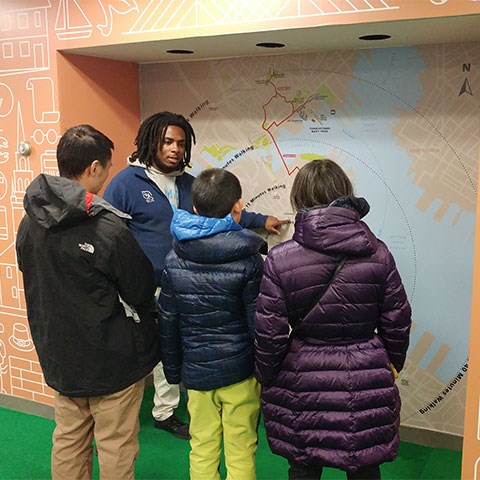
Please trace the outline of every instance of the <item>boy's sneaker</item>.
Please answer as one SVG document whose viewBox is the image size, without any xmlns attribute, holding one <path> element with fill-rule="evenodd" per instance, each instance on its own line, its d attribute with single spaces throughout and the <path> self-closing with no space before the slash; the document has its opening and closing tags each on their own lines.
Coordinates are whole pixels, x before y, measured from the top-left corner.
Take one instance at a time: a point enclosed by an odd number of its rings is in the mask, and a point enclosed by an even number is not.
<svg viewBox="0 0 480 480">
<path fill-rule="evenodd" d="M 178 438 L 188 440 L 190 439 L 189 430 L 189 425 L 183 422 L 179 419 L 173 414 L 170 417 L 162 421 L 154 419 L 154 427 L 166 431 Z"/>
</svg>

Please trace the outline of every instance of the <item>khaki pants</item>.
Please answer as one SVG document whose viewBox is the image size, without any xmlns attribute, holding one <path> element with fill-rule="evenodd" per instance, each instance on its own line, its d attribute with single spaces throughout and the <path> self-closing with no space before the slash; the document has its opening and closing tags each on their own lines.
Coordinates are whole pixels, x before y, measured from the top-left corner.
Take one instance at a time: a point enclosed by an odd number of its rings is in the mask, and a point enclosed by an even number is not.
<svg viewBox="0 0 480 480">
<path fill-rule="evenodd" d="M 252 377 L 236 384 L 210 391 L 205 391 L 188 390 L 188 408 L 191 418 L 189 431 L 191 436 L 190 471 L 190 480 L 220 480 L 219 467 L 223 439 L 226 466 L 227 470 L 227 480 L 256 480 L 255 457 L 257 446 L 257 434 L 260 406 L 260 384 Z"/>
<path fill-rule="evenodd" d="M 76 480 L 91 479 L 93 459 L 93 438 L 96 442 L 100 472 L 100 479 L 105 480 L 125 480 L 134 479 L 134 464 L 138 454 L 139 411 L 143 397 L 145 381 L 143 379 L 124 390 L 109 395 L 85 398 L 64 396 L 55 391 L 55 413 L 56 427 L 54 432 L 51 465 L 53 480 Z"/>
<path fill-rule="evenodd" d="M 160 361 L 153 370 L 154 399 L 154 406 L 152 410 L 152 415 L 155 420 L 163 421 L 168 419 L 172 415 L 179 404 L 180 394 L 179 385 L 172 385 L 167 382 L 163 369 L 163 365 Z"/>
</svg>

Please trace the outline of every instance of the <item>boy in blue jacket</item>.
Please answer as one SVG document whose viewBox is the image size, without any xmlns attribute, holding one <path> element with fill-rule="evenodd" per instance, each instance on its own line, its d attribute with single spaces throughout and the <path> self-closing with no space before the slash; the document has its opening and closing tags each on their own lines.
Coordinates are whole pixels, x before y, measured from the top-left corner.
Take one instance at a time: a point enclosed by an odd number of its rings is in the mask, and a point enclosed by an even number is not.
<svg viewBox="0 0 480 480">
<path fill-rule="evenodd" d="M 191 418 L 190 429 L 191 440 L 190 467 L 190 480 L 215 480 L 220 478 L 218 471 L 223 440 L 228 479 L 255 479 L 255 456 L 257 445 L 260 387 L 253 376 L 254 356 L 254 311 L 263 269 L 263 260 L 259 252 L 264 242 L 261 237 L 238 224 L 243 207 L 241 186 L 236 176 L 224 169 L 209 169 L 201 173 L 194 181 L 192 187 L 192 199 L 196 215 L 180 209 L 175 212 L 170 230 L 174 239 L 173 249 L 167 256 L 161 282 L 161 293 L 159 299 L 159 319 L 164 371 L 169 383 L 177 384 L 182 382 L 188 391 L 188 410 Z"/>
</svg>

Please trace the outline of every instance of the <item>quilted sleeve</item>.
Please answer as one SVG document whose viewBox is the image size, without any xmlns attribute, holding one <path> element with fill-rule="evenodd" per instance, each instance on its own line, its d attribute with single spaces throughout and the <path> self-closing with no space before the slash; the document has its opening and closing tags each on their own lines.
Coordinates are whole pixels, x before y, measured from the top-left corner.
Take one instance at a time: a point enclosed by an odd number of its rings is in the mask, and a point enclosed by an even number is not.
<svg viewBox="0 0 480 480">
<path fill-rule="evenodd" d="M 160 335 L 160 343 L 162 355 L 162 360 L 165 376 L 169 384 L 178 384 L 181 382 L 182 356 L 182 346 L 179 319 L 179 315 L 177 311 L 174 292 L 172 291 L 167 268 L 162 275 L 161 291 L 158 302 L 158 320 Z"/>
<path fill-rule="evenodd" d="M 398 372 L 403 368 L 409 343 L 409 338 L 411 326 L 411 308 L 409 304 L 403 284 L 397 269 L 392 254 L 387 251 L 386 266 L 387 273 L 384 300 L 381 306 L 380 317 L 378 332 L 383 341 L 392 363 Z"/>
<path fill-rule="evenodd" d="M 252 273 L 247 282 L 243 291 L 243 298 L 249 329 L 253 339 L 254 335 L 254 317 L 257 299 L 259 292 L 259 288 L 263 271 L 263 259 L 259 253 L 255 257 Z"/>
<path fill-rule="evenodd" d="M 289 325 L 285 293 L 281 287 L 272 262 L 271 258 L 267 257 L 265 264 L 264 273 L 260 287 L 260 292 L 257 302 L 255 317 L 255 375 L 259 382 L 265 385 L 270 384 L 278 373 L 288 349 Z"/>
</svg>

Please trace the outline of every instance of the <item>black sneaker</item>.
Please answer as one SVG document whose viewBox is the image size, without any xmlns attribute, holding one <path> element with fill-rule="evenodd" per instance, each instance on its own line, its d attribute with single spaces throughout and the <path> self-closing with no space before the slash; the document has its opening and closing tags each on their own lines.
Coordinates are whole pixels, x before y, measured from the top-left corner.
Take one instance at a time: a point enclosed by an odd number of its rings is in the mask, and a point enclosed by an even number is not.
<svg viewBox="0 0 480 480">
<path fill-rule="evenodd" d="M 190 439 L 189 430 L 189 425 L 179 420 L 173 413 L 168 419 L 161 421 L 154 419 L 154 427 L 168 432 L 178 438 L 188 440 Z"/>
</svg>

